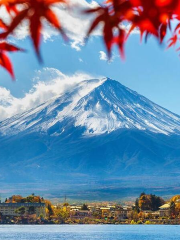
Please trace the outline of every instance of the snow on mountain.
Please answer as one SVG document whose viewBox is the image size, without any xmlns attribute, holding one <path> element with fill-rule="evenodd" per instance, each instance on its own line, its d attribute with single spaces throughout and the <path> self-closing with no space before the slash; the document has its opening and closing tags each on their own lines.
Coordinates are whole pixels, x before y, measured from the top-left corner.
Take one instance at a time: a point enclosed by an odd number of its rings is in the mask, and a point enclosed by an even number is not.
<svg viewBox="0 0 180 240">
<path fill-rule="evenodd" d="M 66 130 L 67 123 L 70 122 L 76 127 L 84 127 L 84 135 L 88 136 L 99 135 L 112 132 L 118 129 L 137 129 L 143 131 L 149 131 L 155 133 L 159 133 L 167 135 L 172 134 L 180 134 L 180 116 L 176 115 L 152 102 L 151 101 L 117 82 L 108 78 L 97 79 L 80 82 L 71 90 L 42 104 L 36 108 L 30 110 L 22 114 L 15 116 L 0 123 L 0 131 L 2 135 L 14 135 L 20 132 L 28 131 L 33 132 L 47 132 L 51 129 L 56 128 L 52 135 L 57 136 Z M 56 124 L 59 127 L 55 128 Z"/>
<path fill-rule="evenodd" d="M 130 196 L 134 190 L 133 197 L 143 191 L 150 191 L 155 194 L 159 185 L 159 192 L 165 191 L 166 196 L 179 188 L 180 170 L 180 117 L 161 107 L 116 81 L 105 78 L 79 82 L 76 86 L 57 97 L 55 97 L 35 108 L 0 122 L 0 138 L 1 142 L 0 155 L 0 178 L 2 185 L 7 189 L 8 185 L 22 192 L 31 189 L 48 193 L 68 194 L 73 197 L 77 197 L 77 188 L 79 195 L 85 199 L 99 199 L 103 196 L 106 198 L 113 194 L 115 199 L 125 192 Z"/>
</svg>

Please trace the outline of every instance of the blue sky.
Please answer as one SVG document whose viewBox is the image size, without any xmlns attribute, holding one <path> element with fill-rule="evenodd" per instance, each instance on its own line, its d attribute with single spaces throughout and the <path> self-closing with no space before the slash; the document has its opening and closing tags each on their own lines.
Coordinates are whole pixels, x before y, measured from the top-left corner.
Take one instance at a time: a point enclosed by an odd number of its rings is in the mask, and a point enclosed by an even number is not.
<svg viewBox="0 0 180 240">
<path fill-rule="evenodd" d="M 16 82 L 12 82 L 10 77 L 4 70 L 0 69 L 0 86 L 10 90 L 11 95 L 17 98 L 21 98 L 32 89 L 34 83 L 33 78 L 35 77 L 38 70 L 43 71 L 43 68 L 52 68 L 60 70 L 63 74 L 72 75 L 77 72 L 81 73 L 82 72 L 89 74 L 92 76 L 106 76 L 119 81 L 123 84 L 143 95 L 162 106 L 176 113 L 180 114 L 180 58 L 175 50 L 176 49 L 165 50 L 165 46 L 159 46 L 156 40 L 150 38 L 148 44 L 140 44 L 138 34 L 132 34 L 126 45 L 126 59 L 123 63 L 118 55 L 117 49 L 115 47 L 113 61 L 110 63 L 106 61 L 100 60 L 100 51 L 105 51 L 104 45 L 100 36 L 96 36 L 91 38 L 85 46 L 78 45 L 79 51 L 73 47 L 73 43 L 74 39 L 69 41 L 69 43 L 64 43 L 60 36 L 53 36 L 41 44 L 41 50 L 44 61 L 43 65 L 39 64 L 32 48 L 30 40 L 26 37 L 20 40 L 15 40 L 16 44 L 28 50 L 27 53 L 17 53 L 10 55 L 13 63 L 16 76 Z M 2 90 L 0 87 L 0 95 Z"/>
</svg>

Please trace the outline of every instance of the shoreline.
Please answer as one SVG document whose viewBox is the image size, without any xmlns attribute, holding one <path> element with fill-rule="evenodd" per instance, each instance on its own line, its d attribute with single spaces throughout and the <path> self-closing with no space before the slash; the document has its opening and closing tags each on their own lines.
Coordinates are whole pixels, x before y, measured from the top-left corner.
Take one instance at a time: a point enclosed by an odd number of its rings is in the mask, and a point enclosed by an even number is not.
<svg viewBox="0 0 180 240">
<path fill-rule="evenodd" d="M 134 226 L 143 225 L 147 226 L 148 225 L 153 226 L 158 225 L 156 226 L 161 226 L 166 225 L 166 226 L 170 225 L 168 226 L 177 225 L 175 226 L 180 225 L 180 221 L 179 223 L 148 223 L 150 224 L 143 223 L 139 224 L 137 223 L 133 224 L 127 223 L 93 223 L 95 224 L 91 223 L 90 224 L 86 223 L 59 223 L 61 224 L 53 223 L 27 223 L 29 224 L 23 223 L 0 223 L 0 226 L 6 226 L 4 225 L 12 226 L 16 226 L 14 225 L 20 226 L 25 225 L 23 226 L 28 226 L 28 225 L 32 226 L 36 226 L 41 225 L 41 226 L 45 225 L 54 226 L 71 226 L 75 225 L 73 226 L 82 225 L 90 225 L 95 226 L 102 225 L 117 226 L 119 225 L 124 226 L 122 225 L 127 226 Z"/>
</svg>

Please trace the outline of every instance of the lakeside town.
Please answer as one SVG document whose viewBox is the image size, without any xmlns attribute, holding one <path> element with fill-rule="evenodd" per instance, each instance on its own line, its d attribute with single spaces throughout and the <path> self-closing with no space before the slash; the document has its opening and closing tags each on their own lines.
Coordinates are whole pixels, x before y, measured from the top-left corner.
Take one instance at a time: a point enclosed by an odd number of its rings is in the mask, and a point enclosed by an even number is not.
<svg viewBox="0 0 180 240">
<path fill-rule="evenodd" d="M 0 202 L 0 224 L 180 224 L 180 195 L 177 195 L 166 201 L 162 198 L 152 194 L 141 193 L 134 203 L 129 203 L 125 205 L 117 203 L 103 202 L 97 202 L 78 204 L 69 204 L 67 200 L 65 199 L 64 203 L 53 204 L 48 200 L 34 194 L 24 197 L 18 195 L 14 195 L 8 198 L 6 198 L 4 202 Z"/>
</svg>

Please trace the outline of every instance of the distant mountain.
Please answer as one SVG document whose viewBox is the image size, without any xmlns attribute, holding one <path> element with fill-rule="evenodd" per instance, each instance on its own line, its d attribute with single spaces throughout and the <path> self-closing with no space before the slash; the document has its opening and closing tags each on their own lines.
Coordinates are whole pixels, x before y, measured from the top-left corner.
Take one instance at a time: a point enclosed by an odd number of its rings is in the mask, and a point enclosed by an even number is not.
<svg viewBox="0 0 180 240">
<path fill-rule="evenodd" d="M 1 143 L 0 154 L 0 181 L 5 190 L 16 188 L 19 192 L 40 191 L 61 196 L 68 194 L 71 198 L 104 199 L 117 198 L 128 195 L 133 196 L 143 190 L 165 194 L 171 194 L 179 188 L 180 164 L 180 116 L 173 113 L 161 107 L 144 97 L 117 82 L 107 78 L 84 81 L 79 83 L 71 90 L 42 104 L 36 108 L 15 116 L 0 123 L 0 139 Z"/>
</svg>

